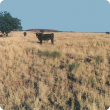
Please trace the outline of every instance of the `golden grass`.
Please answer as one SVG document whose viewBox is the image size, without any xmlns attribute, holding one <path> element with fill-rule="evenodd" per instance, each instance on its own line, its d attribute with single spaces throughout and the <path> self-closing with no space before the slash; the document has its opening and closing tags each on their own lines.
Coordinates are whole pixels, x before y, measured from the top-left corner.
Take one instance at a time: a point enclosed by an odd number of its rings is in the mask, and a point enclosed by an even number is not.
<svg viewBox="0 0 110 110">
<path fill-rule="evenodd" d="M 54 39 L 55 41 L 53 46 L 50 41 L 48 42 L 44 40 L 42 45 L 39 44 L 39 42 L 34 33 L 29 31 L 25 37 L 23 36 L 23 32 L 11 32 L 8 37 L 1 37 L 0 40 L 0 99 L 0 106 L 5 110 L 42 110 L 46 109 L 51 110 L 57 110 L 61 109 L 68 110 L 103 110 L 107 109 L 110 105 L 110 35 L 103 33 L 82 33 L 60 32 L 54 32 Z M 57 52 L 62 56 L 56 57 L 48 57 L 44 54 L 41 54 L 46 51 L 52 53 L 53 51 Z"/>
</svg>

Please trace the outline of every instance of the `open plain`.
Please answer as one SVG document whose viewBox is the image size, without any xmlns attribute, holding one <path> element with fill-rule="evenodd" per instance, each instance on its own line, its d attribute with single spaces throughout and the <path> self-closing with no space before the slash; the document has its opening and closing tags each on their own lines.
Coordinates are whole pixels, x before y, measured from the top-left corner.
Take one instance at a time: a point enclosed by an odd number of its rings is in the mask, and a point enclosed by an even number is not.
<svg viewBox="0 0 110 110">
<path fill-rule="evenodd" d="M 64 32 L 54 32 L 54 45 L 51 44 L 51 41 L 43 41 L 41 46 L 39 42 L 35 35 L 35 32 L 29 31 L 27 32 L 27 36 L 23 37 L 23 31 L 18 31 L 14 32 L 10 32 L 8 37 L 0 37 L 0 106 L 5 110 L 106 110 L 110 105 L 110 34 L 102 33 L 86 33 Z"/>
</svg>

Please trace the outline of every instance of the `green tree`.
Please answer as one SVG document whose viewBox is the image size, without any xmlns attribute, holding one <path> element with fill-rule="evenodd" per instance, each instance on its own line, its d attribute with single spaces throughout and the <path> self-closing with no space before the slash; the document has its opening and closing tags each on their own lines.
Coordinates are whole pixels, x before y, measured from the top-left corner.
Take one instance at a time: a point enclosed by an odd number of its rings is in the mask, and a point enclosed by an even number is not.
<svg viewBox="0 0 110 110">
<path fill-rule="evenodd" d="M 0 12 L 0 30 L 2 33 L 3 34 L 7 36 L 9 35 L 7 34 L 11 31 L 22 30 L 21 22 L 22 21 L 16 18 L 14 18 L 10 15 L 11 14 L 6 11 L 3 12 Z"/>
</svg>

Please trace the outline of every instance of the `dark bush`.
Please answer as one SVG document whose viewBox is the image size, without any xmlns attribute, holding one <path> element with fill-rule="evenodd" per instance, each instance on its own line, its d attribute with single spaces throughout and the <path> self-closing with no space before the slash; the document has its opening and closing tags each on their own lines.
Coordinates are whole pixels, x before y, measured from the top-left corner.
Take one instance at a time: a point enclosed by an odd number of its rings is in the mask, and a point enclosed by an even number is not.
<svg viewBox="0 0 110 110">
<path fill-rule="evenodd" d="M 11 16 L 11 14 L 6 11 L 2 12 L 0 12 L 0 30 L 2 33 L 3 34 L 6 36 L 8 36 L 8 34 L 10 31 L 21 30 L 22 30 L 21 21 L 20 19 L 14 18 Z"/>
<path fill-rule="evenodd" d="M 80 64 L 76 62 L 69 65 L 69 69 L 70 73 L 73 69 L 77 69 L 80 65 Z"/>
<path fill-rule="evenodd" d="M 91 59 L 89 58 L 85 58 L 84 60 L 85 64 L 86 62 L 90 63 L 91 61 Z"/>
</svg>

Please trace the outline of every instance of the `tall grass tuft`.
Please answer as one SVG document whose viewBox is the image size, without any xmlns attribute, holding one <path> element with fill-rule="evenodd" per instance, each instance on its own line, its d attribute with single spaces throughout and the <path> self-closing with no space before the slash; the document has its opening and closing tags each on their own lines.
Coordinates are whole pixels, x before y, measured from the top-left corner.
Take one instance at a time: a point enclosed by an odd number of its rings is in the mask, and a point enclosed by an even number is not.
<svg viewBox="0 0 110 110">
<path fill-rule="evenodd" d="M 81 65 L 77 62 L 73 63 L 69 65 L 69 69 L 70 73 L 73 69 L 76 69 Z"/>
<path fill-rule="evenodd" d="M 46 50 L 47 51 L 44 51 L 40 54 L 47 57 L 56 58 L 58 58 L 62 55 L 60 53 L 56 51 L 50 52 Z"/>
<path fill-rule="evenodd" d="M 50 55 L 49 51 L 47 51 L 47 50 L 43 52 L 40 54 L 47 57 L 51 56 Z"/>
<path fill-rule="evenodd" d="M 95 87 L 96 83 L 96 81 L 94 77 L 89 77 L 88 80 L 88 84 L 92 86 L 90 87 Z"/>
<path fill-rule="evenodd" d="M 99 55 L 95 57 L 95 60 L 97 64 L 99 64 L 103 62 L 104 60 L 104 58 L 100 55 Z"/>
<path fill-rule="evenodd" d="M 59 58 L 61 55 L 59 52 L 55 51 L 54 51 L 50 53 L 50 56 L 53 58 L 57 58 L 55 57 Z"/>
</svg>

